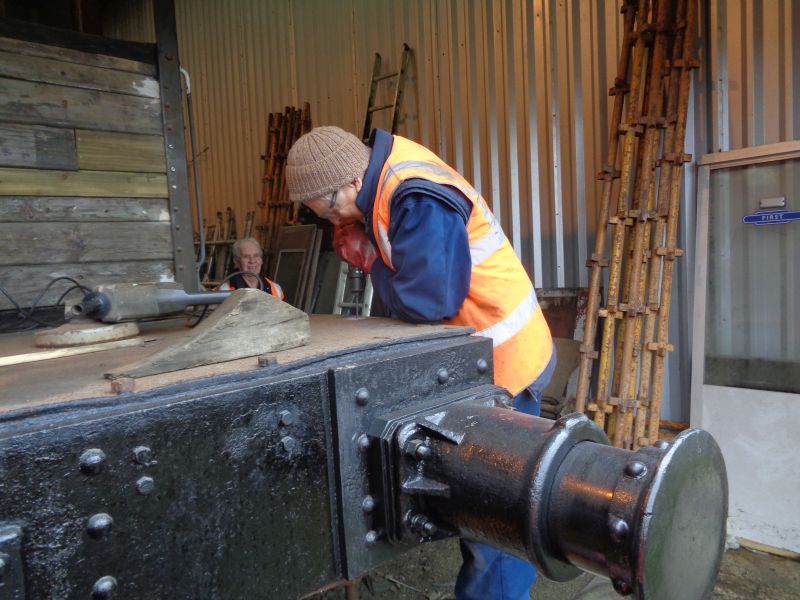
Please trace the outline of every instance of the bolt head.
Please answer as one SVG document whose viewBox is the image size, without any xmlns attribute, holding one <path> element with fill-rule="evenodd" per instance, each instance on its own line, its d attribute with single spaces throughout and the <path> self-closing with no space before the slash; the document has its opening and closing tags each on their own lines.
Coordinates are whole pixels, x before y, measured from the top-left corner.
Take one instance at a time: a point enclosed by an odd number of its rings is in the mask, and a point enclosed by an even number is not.
<svg viewBox="0 0 800 600">
<path fill-rule="evenodd" d="M 101 472 L 106 462 L 106 455 L 101 449 L 93 448 L 83 452 L 79 459 L 80 469 L 85 475 L 95 475 Z"/>
<path fill-rule="evenodd" d="M 150 448 L 146 446 L 138 446 L 133 449 L 133 458 L 135 463 L 142 465 L 146 465 L 151 462 L 152 456 L 152 452 Z"/>
<path fill-rule="evenodd" d="M 484 374 L 487 372 L 488 368 L 488 362 L 484 359 L 482 358 L 478 360 L 476 364 L 478 373 L 480 374 Z"/>
<path fill-rule="evenodd" d="M 357 444 L 360 451 L 365 452 L 370 448 L 371 444 L 371 440 L 367 434 L 363 433 L 357 438 Z"/>
<path fill-rule="evenodd" d="M 155 484 L 153 478 L 147 476 L 143 476 L 137 480 L 136 484 L 136 488 L 137 492 L 141 495 L 147 495 L 151 494 L 154 490 Z"/>
<path fill-rule="evenodd" d="M 377 532 L 373 530 L 371 530 L 366 533 L 364 540 L 367 547 L 374 547 L 377 543 L 379 536 Z"/>
<path fill-rule="evenodd" d="M 294 424 L 295 418 L 292 412 L 287 410 L 284 410 L 279 413 L 280 423 L 281 425 L 288 426 Z"/>
<path fill-rule="evenodd" d="M 423 442 L 423 443 L 416 447 L 415 456 L 419 459 L 424 459 L 430 457 L 432 453 L 431 448 L 427 444 Z"/>
<path fill-rule="evenodd" d="M 669 443 L 665 440 L 659 440 L 655 442 L 654 446 L 661 450 L 665 450 L 669 447 Z"/>
<path fill-rule="evenodd" d="M 612 518 L 609 523 L 610 534 L 613 540 L 617 542 L 622 542 L 627 538 L 630 532 L 630 528 L 626 521 L 620 518 Z"/>
<path fill-rule="evenodd" d="M 370 495 L 368 495 L 363 498 L 361 506 L 364 513 L 371 513 L 375 508 L 376 504 L 375 499 Z"/>
<path fill-rule="evenodd" d="M 361 406 L 365 406 L 369 400 L 369 391 L 365 388 L 361 388 L 356 392 L 355 399 L 357 404 Z"/>
<path fill-rule="evenodd" d="M 109 515 L 105 513 L 99 513 L 90 517 L 90 518 L 87 524 L 87 532 L 90 537 L 94 539 L 100 539 L 107 535 L 113 524 L 113 518 Z"/>
<path fill-rule="evenodd" d="M 281 439 L 280 444 L 281 447 L 285 452 L 290 453 L 295 449 L 296 445 L 296 440 L 290 436 L 286 436 Z"/>
<path fill-rule="evenodd" d="M 647 467 L 643 462 L 639 461 L 632 461 L 626 464 L 624 471 L 625 476 L 632 478 L 638 478 L 644 475 L 647 471 Z"/>
<path fill-rule="evenodd" d="M 115 578 L 111 576 L 104 576 L 97 580 L 94 585 L 92 591 L 92 600 L 105 600 L 111 598 L 117 587 L 117 582 Z"/>
<path fill-rule="evenodd" d="M 437 379 L 438 383 L 443 384 L 447 383 L 449 381 L 450 377 L 448 370 L 444 368 L 440 368 L 437 372 Z"/>
</svg>

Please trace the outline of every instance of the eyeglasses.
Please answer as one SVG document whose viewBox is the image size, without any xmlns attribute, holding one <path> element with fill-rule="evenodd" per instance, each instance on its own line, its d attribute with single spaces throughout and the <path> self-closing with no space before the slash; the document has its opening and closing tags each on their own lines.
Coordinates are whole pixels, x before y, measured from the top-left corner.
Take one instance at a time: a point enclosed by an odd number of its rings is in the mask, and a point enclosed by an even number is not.
<svg viewBox="0 0 800 600">
<path fill-rule="evenodd" d="M 337 188 L 336 190 L 331 193 L 329 204 L 329 209 L 332 209 L 335 205 L 337 201 L 339 189 Z"/>
</svg>

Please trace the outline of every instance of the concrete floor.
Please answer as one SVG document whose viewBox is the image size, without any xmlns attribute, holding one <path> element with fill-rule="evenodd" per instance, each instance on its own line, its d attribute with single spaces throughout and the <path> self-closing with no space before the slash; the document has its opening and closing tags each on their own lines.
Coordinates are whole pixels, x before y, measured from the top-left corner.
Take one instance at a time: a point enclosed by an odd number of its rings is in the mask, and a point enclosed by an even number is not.
<svg viewBox="0 0 800 600">
<path fill-rule="evenodd" d="M 460 562 L 457 540 L 450 540 L 426 545 L 382 566 L 361 580 L 358 589 L 359 600 L 449 600 L 453 598 L 453 586 Z M 800 600 L 800 562 L 743 549 L 725 552 L 720 573 L 711 600 Z M 620 598 L 607 581 L 584 574 L 570 582 L 558 584 L 540 577 L 532 591 L 531 598 L 538 600 L 616 600 Z M 308 597 L 315 600 L 344 600 L 346 596 L 343 587 Z"/>
</svg>

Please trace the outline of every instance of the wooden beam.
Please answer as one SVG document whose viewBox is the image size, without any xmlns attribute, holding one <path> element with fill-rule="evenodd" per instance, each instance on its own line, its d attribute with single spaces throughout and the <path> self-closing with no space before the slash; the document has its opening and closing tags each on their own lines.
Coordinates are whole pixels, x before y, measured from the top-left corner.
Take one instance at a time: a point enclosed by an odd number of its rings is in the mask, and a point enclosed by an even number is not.
<svg viewBox="0 0 800 600">
<path fill-rule="evenodd" d="M 15 53 L 0 51 L 0 76 L 52 84 L 154 98 L 159 98 L 160 92 L 158 80 L 152 76 L 62 61 L 50 58 L 28 56 Z"/>
<path fill-rule="evenodd" d="M 93 197 L 36 197 L 16 196 L 4 197 L 0 196 L 0 222 L 26 222 L 119 221 L 170 221 L 167 198 Z"/>
<path fill-rule="evenodd" d="M 8 123 L 0 123 L 0 167 L 19 167 L 74 170 L 78 168 L 74 131 L 69 129 Z"/>
<path fill-rule="evenodd" d="M 172 259 L 170 222 L 124 223 L 0 223 L 0 239 L 4 248 L 0 255 L 0 265 L 38 265 L 45 264 L 54 265 L 62 263 L 113 262 L 132 260 L 161 260 Z"/>
<path fill-rule="evenodd" d="M 167 197 L 167 189 L 166 178 L 164 174 L 97 171 L 68 171 L 4 168 L 0 168 L 0 195 L 21 196 L 145 197 Z"/>
<path fill-rule="evenodd" d="M 14 365 L 41 361 L 103 351 L 135 346 L 142 346 L 145 340 L 141 337 L 134 338 L 104 343 L 37 352 L 4 357 L 0 357 L 0 367 L 10 366 Z"/>
<path fill-rule="evenodd" d="M 101 131 L 77 130 L 76 135 L 79 169 L 106 171 L 120 171 L 166 173 L 165 149 L 163 136 L 118 133 Z"/>
<path fill-rule="evenodd" d="M 162 134 L 161 105 L 159 99 L 81 89 L 0 77 L 0 121 L 80 128 L 135 133 Z"/>
</svg>

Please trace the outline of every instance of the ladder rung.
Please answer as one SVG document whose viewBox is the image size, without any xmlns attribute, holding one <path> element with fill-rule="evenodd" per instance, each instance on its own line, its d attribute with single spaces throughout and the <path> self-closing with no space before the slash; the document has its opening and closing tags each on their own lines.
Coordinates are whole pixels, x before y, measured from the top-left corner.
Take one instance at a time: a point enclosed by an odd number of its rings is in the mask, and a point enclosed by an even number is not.
<svg viewBox="0 0 800 600">
<path fill-rule="evenodd" d="M 393 104 L 388 104 L 378 107 L 374 107 L 369 109 L 368 112 L 371 112 L 370 113 L 391 108 L 395 105 Z"/>
<path fill-rule="evenodd" d="M 395 71 L 395 72 L 390 73 L 376 77 L 375 76 L 374 81 L 380 81 L 394 77 L 398 76 L 399 75 L 399 71 Z"/>
</svg>

